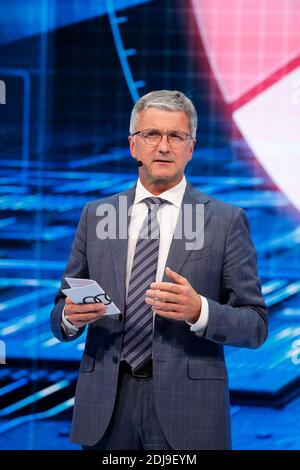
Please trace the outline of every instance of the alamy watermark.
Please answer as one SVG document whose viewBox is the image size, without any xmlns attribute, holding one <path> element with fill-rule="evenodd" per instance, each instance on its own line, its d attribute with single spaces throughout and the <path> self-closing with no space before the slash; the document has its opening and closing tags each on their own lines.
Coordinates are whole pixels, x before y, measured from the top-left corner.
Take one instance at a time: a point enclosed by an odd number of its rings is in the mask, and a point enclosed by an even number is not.
<svg viewBox="0 0 300 470">
<path fill-rule="evenodd" d="M 294 365 L 299 365 L 300 363 L 300 339 L 297 339 L 292 342 L 291 347 L 290 354 L 291 360 Z"/>
<path fill-rule="evenodd" d="M 4 341 L 2 340 L 0 340 L 0 364 L 6 364 L 6 345 Z"/>
<path fill-rule="evenodd" d="M 0 104 L 6 104 L 6 85 L 4 81 L 0 80 Z"/>
<path fill-rule="evenodd" d="M 128 217 L 132 217 L 132 206 L 127 207 L 127 196 L 119 196 L 119 205 L 118 210 L 113 204 L 103 203 L 97 207 L 96 214 L 100 219 L 96 227 L 96 232 L 98 239 L 102 240 L 107 239 L 126 239 L 129 237 L 136 237 L 137 233 L 130 233 L 130 225 L 128 231 Z M 183 204 L 176 224 L 173 236 L 176 239 L 185 240 L 185 246 L 186 250 L 199 250 L 203 247 L 204 241 L 204 204 Z M 159 233 L 151 228 L 151 221 L 148 229 L 139 237 L 145 239 L 150 238 L 163 237 L 167 236 L 167 233 Z M 173 224 L 171 220 L 165 220 L 165 227 L 169 227 Z M 156 223 L 153 217 L 152 222 L 153 229 Z"/>
</svg>

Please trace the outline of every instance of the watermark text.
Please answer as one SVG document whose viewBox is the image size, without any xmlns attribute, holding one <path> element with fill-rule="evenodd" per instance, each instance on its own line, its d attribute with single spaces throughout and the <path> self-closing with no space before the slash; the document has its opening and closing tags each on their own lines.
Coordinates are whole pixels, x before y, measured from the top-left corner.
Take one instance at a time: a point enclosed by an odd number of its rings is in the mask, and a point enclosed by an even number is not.
<svg viewBox="0 0 300 470">
<path fill-rule="evenodd" d="M 127 207 L 127 196 L 119 196 L 119 208 L 111 204 L 107 203 L 102 203 L 97 207 L 96 214 L 99 220 L 96 226 L 96 234 L 98 239 L 103 240 L 108 239 L 113 240 L 117 239 L 138 238 L 148 239 L 159 238 L 173 238 L 179 240 L 184 240 L 186 250 L 200 250 L 204 244 L 204 204 L 183 204 L 174 228 L 173 224 L 174 214 L 166 212 L 162 216 L 164 220 L 164 227 L 161 233 L 155 228 L 156 224 L 156 218 L 152 217 L 149 221 L 148 227 L 144 227 L 139 234 L 133 231 L 137 229 L 135 224 L 131 225 L 129 221 L 133 214 L 133 206 Z"/>
<path fill-rule="evenodd" d="M 4 81 L 0 80 L 0 104 L 6 104 L 6 85 Z"/>
<path fill-rule="evenodd" d="M 0 340 L 0 364 L 6 364 L 6 346 L 4 341 L 2 340 Z"/>
</svg>

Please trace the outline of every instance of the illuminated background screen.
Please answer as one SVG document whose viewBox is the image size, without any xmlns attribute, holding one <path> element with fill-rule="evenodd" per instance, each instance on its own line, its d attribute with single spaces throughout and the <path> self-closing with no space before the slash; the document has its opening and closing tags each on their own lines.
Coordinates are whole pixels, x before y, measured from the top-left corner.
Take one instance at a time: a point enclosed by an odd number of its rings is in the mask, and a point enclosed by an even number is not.
<svg viewBox="0 0 300 470">
<path fill-rule="evenodd" d="M 49 316 L 81 211 L 86 202 L 130 188 L 137 178 L 137 168 L 129 153 L 127 141 L 130 110 L 137 98 L 148 91 L 165 88 L 183 90 L 194 102 L 200 115 L 196 151 L 187 171 L 189 181 L 204 192 L 243 208 L 247 211 L 258 256 L 259 272 L 270 313 L 270 332 L 268 341 L 258 350 L 225 348 L 230 380 L 233 445 L 235 449 L 300 449 L 300 306 L 300 34 L 300 2 L 296 0 L 81 0 L 0 0 L 0 79 L 2 83 L 0 101 L 0 209 L 0 325 L 1 353 L 0 376 L 0 449 L 69 449 L 79 447 L 68 442 L 68 436 L 78 364 L 84 345 L 84 337 L 73 343 L 59 344 L 50 331 Z"/>
</svg>

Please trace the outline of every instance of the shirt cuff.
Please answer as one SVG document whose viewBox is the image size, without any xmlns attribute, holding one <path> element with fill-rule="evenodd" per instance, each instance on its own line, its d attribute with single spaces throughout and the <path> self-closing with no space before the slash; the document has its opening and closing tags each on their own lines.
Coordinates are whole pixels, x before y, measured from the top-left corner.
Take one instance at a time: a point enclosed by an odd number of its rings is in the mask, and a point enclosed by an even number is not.
<svg viewBox="0 0 300 470">
<path fill-rule="evenodd" d="M 198 294 L 201 298 L 202 301 L 201 312 L 199 319 L 193 324 L 187 322 L 190 326 L 190 331 L 194 333 L 199 336 L 203 335 L 208 325 L 209 317 L 209 306 L 206 297 L 202 296 Z"/>
<path fill-rule="evenodd" d="M 65 308 L 64 308 L 62 313 L 61 322 L 63 329 L 68 336 L 74 336 L 79 330 L 79 329 L 68 321 L 65 317 Z"/>
</svg>

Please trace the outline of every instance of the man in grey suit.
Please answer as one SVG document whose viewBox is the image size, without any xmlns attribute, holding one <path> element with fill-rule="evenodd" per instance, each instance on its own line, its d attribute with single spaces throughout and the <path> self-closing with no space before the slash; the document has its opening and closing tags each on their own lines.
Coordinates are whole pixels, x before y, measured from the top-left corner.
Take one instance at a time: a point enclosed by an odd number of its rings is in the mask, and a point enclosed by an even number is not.
<svg viewBox="0 0 300 470">
<path fill-rule="evenodd" d="M 256 270 L 256 255 L 249 233 L 247 218 L 242 210 L 199 192 L 185 180 L 184 170 L 193 153 L 198 116 L 192 103 L 182 92 L 162 90 L 144 95 L 134 106 L 131 117 L 129 142 L 131 154 L 138 162 L 139 178 L 135 186 L 127 191 L 87 204 L 83 210 L 64 277 L 95 279 L 120 309 L 120 315 L 104 315 L 106 307 L 100 303 L 76 305 L 59 290 L 51 317 L 53 333 L 60 341 L 71 341 L 79 337 L 88 324 L 87 338 L 77 384 L 71 436 L 71 440 L 82 444 L 84 449 L 184 449 L 227 449 L 231 447 L 228 381 L 223 345 L 252 348 L 258 348 L 267 338 L 267 314 Z M 103 214 L 111 209 L 115 215 L 116 229 L 105 237 L 100 231 Z M 178 230 L 183 221 L 185 226 L 193 220 L 204 221 L 194 231 L 202 243 L 191 242 L 186 230 Z M 124 213 L 124 200 L 131 213 Z M 62 289 L 68 287 L 63 279 Z"/>
</svg>

